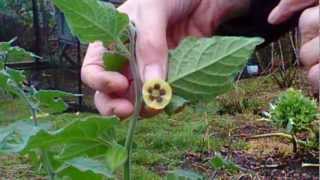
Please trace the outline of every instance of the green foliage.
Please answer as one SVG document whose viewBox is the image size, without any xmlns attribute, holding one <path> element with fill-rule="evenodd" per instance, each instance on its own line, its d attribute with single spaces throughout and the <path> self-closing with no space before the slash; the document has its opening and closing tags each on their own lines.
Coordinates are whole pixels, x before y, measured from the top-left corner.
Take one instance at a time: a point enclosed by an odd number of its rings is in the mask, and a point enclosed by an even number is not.
<svg viewBox="0 0 320 180">
<path fill-rule="evenodd" d="M 188 101 L 181 97 L 177 96 L 173 96 L 169 104 L 165 109 L 165 112 L 170 115 L 171 115 L 177 112 L 185 105 L 189 102 Z"/>
<path fill-rule="evenodd" d="M 19 47 L 15 46 L 14 47 L 11 45 L 15 39 L 14 39 L 9 42 L 0 42 L 0 61 L 11 62 L 16 62 L 28 60 L 32 60 L 35 58 L 40 58 L 40 57 Z"/>
<path fill-rule="evenodd" d="M 78 158 L 77 158 L 65 161 L 65 165 L 58 171 L 62 172 L 58 174 L 64 174 L 64 176 L 68 176 L 72 179 L 78 177 L 78 179 L 87 179 L 91 178 L 98 179 L 102 179 L 101 176 L 102 175 L 105 177 L 109 177 L 109 178 L 113 177 L 113 176 L 112 172 L 108 169 L 107 169 L 105 165 L 98 161 L 93 159 L 80 157 Z M 76 171 L 72 168 L 76 168 L 77 172 L 73 173 L 67 171 Z M 80 173 L 82 172 L 90 172 L 88 173 Z"/>
<path fill-rule="evenodd" d="M 239 171 L 239 167 L 233 162 L 229 160 L 224 159 L 220 154 L 218 154 L 213 157 L 213 158 L 210 162 L 211 165 L 213 169 L 218 170 L 224 170 L 232 174 L 233 174 Z"/>
<path fill-rule="evenodd" d="M 112 4 L 100 2 L 96 0 L 79 0 L 75 1 L 65 0 L 53 0 L 54 4 L 63 12 L 68 22 L 70 27 L 73 34 L 80 38 L 83 43 L 88 43 L 93 42 L 98 40 L 102 41 L 106 45 L 107 45 L 113 42 L 121 42 L 120 37 L 122 32 L 125 31 L 129 23 L 129 17 L 119 12 L 114 8 Z"/>
<path fill-rule="evenodd" d="M 32 136 L 28 142 L 28 144 L 25 148 L 25 152 L 37 148 L 46 148 L 59 146 L 63 145 L 63 150 L 57 156 L 58 159 L 68 159 L 84 155 L 90 157 L 92 157 L 104 154 L 110 146 L 109 143 L 113 141 L 115 136 L 115 127 L 118 123 L 118 119 L 114 117 L 107 118 L 95 117 L 91 117 L 79 120 L 71 123 L 65 127 L 56 131 L 47 131 L 43 130 L 39 131 L 36 135 Z"/>
<path fill-rule="evenodd" d="M 104 56 L 104 65 L 106 70 L 111 71 L 118 71 L 118 72 L 122 70 L 123 66 L 127 63 L 128 63 L 127 59 L 124 57 L 120 55 L 108 53 L 105 53 Z"/>
<path fill-rule="evenodd" d="M 124 164 L 127 159 L 127 153 L 126 148 L 118 144 L 114 143 L 107 151 L 105 154 L 105 159 L 107 167 L 113 172 L 117 169 Z"/>
<path fill-rule="evenodd" d="M 275 103 L 276 104 L 271 104 L 271 117 L 274 123 L 280 127 L 285 128 L 291 133 L 295 133 L 306 130 L 310 128 L 311 124 L 316 118 L 318 113 L 317 110 L 317 106 L 315 101 L 308 98 L 303 95 L 301 91 L 296 90 L 292 89 L 288 89 L 286 92 L 282 93 Z"/>
<path fill-rule="evenodd" d="M 31 138 L 37 134 L 41 129 L 46 130 L 51 126 L 48 124 L 41 124 L 37 127 L 34 126 L 32 122 L 28 121 L 19 121 L 17 122 L 12 124 L 7 127 L 3 128 L 0 128 L 0 153 L 6 153 L 4 154 L 14 153 L 18 153 L 24 150 L 26 146 L 27 146 L 30 139 Z"/>
<path fill-rule="evenodd" d="M 55 90 L 39 90 L 41 91 L 37 91 L 34 96 L 38 99 L 40 108 L 45 111 L 51 113 L 59 113 L 65 111 L 68 107 L 68 105 L 64 102 L 63 98 L 67 97 L 74 96 L 73 94 Z"/>
<path fill-rule="evenodd" d="M 263 40 L 259 38 L 229 37 L 220 37 L 216 36 L 211 38 L 203 38 L 199 39 L 193 38 L 187 38 L 180 44 L 178 48 L 171 52 L 170 56 L 168 81 L 172 85 L 175 94 L 192 101 L 207 101 L 226 92 L 233 87 L 233 83 L 236 76 L 243 68 L 247 62 L 248 59 L 257 45 L 261 44 Z"/>
</svg>

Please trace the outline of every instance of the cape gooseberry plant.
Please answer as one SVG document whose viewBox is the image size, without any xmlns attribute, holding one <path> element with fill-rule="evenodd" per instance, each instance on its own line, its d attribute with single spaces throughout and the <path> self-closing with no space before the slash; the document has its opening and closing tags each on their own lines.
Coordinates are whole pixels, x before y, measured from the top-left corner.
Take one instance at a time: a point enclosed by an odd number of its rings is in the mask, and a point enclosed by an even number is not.
<svg viewBox="0 0 320 180">
<path fill-rule="evenodd" d="M 233 87 L 233 82 L 236 76 L 244 67 L 248 59 L 257 45 L 261 44 L 263 40 L 259 38 L 229 37 L 197 38 L 190 37 L 185 39 L 176 49 L 170 52 L 169 72 L 167 81 L 157 80 L 141 83 L 135 52 L 135 46 L 136 32 L 134 24 L 130 22 L 128 16 L 119 12 L 110 4 L 101 2 L 97 0 L 53 0 L 54 4 L 63 12 L 72 32 L 84 44 L 100 40 L 110 50 L 104 54 L 104 64 L 107 71 L 119 71 L 124 64 L 128 62 L 134 78 L 135 110 L 129 121 L 129 126 L 125 144 L 118 142 L 116 130 L 120 123 L 118 117 L 100 117 L 96 116 L 70 122 L 62 127 L 57 127 L 53 121 L 39 121 L 38 113 L 44 112 L 55 113 L 64 111 L 68 106 L 61 99 L 72 94 L 59 91 L 38 90 L 22 85 L 25 79 L 23 72 L 11 69 L 5 66 L 6 59 L 12 56 L 10 49 L 17 49 L 17 47 L 11 47 L 10 43 L 2 43 L 0 51 L 2 55 L 0 78 L 0 86 L 8 93 L 20 96 L 27 104 L 32 115 L 33 122 L 26 121 L 20 121 L 0 129 L 0 153 L 15 153 L 26 154 L 43 165 L 48 174 L 49 179 L 67 178 L 72 179 L 116 179 L 120 177 L 127 180 L 132 179 L 131 166 L 131 155 L 134 131 L 136 126 L 143 101 L 151 108 L 165 110 L 172 113 L 187 102 L 191 104 L 204 103 L 226 92 Z M 182 177 L 189 179 L 202 179 L 193 173 L 178 170 L 167 179 L 178 179 Z M 31 53 L 25 52 L 28 57 L 34 57 Z M 124 167 L 123 171 L 119 171 L 120 166 Z"/>
</svg>

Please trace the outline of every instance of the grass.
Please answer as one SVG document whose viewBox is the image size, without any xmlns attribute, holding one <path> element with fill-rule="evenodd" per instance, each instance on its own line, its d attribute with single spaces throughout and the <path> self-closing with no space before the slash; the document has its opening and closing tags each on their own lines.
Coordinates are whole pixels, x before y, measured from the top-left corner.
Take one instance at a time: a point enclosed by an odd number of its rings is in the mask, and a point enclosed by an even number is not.
<svg viewBox="0 0 320 180">
<path fill-rule="evenodd" d="M 197 153 L 201 153 L 219 151 L 226 149 L 230 151 L 235 150 L 246 150 L 250 152 L 259 150 L 259 142 L 247 142 L 239 138 L 235 139 L 234 136 L 239 134 L 238 129 L 245 125 L 255 124 L 258 118 L 257 112 L 268 108 L 268 103 L 282 91 L 271 81 L 270 77 L 261 77 L 253 79 L 241 80 L 237 89 L 225 95 L 218 98 L 218 105 L 215 103 L 211 103 L 205 107 L 209 114 L 203 111 L 203 106 L 199 108 L 193 108 L 187 107 L 181 112 L 172 116 L 169 116 L 163 113 L 153 118 L 139 121 L 135 135 L 133 152 L 134 172 L 135 179 L 161 179 L 161 176 L 165 175 L 166 171 L 181 167 L 185 160 L 185 156 L 188 152 Z M 34 167 L 30 166 L 26 158 L 15 156 L 2 156 L 0 159 L 0 177 L 6 177 L 10 179 L 29 179 L 41 177 L 41 173 Z M 0 99 L 0 125 L 6 125 L 18 119 L 26 119 L 30 116 L 27 110 L 21 101 L 5 98 Z M 91 113 L 67 113 L 50 117 L 58 127 L 66 122 L 92 115 Z M 119 141 L 124 142 L 127 129 L 127 123 L 123 122 L 124 126 L 118 129 Z M 21 171 L 29 173 L 21 176 Z M 17 173 L 6 173 L 10 170 Z"/>
</svg>

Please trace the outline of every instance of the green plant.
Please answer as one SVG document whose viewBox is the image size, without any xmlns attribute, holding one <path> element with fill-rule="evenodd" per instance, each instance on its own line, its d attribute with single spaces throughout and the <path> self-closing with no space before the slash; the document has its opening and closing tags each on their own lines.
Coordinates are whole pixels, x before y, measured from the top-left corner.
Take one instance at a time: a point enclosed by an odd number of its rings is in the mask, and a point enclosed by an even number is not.
<svg viewBox="0 0 320 180">
<path fill-rule="evenodd" d="M 296 90 L 292 89 L 288 89 L 286 92 L 282 93 L 278 99 L 275 103 L 271 105 L 271 117 L 273 121 L 277 125 L 282 128 L 286 128 L 288 132 L 292 133 L 296 133 L 307 130 L 309 129 L 312 123 L 316 118 L 318 113 L 317 110 L 317 105 L 315 101 L 308 98 L 303 95 L 301 91 Z"/>
<path fill-rule="evenodd" d="M 48 174 L 50 179 L 62 178 L 81 179 L 98 179 L 117 178 L 117 170 L 124 165 L 123 179 L 132 179 L 131 164 L 133 137 L 139 116 L 142 103 L 142 82 L 140 82 L 135 53 L 135 39 L 136 33 L 134 25 L 130 23 L 127 15 L 118 12 L 112 5 L 94 0 L 79 0 L 75 1 L 65 0 L 53 0 L 54 4 L 64 13 L 74 35 L 78 36 L 82 43 L 88 43 L 100 40 L 106 46 L 113 45 L 114 49 L 106 53 L 104 58 L 106 69 L 111 70 L 119 70 L 126 61 L 122 59 L 128 59 L 134 77 L 135 95 L 135 110 L 130 120 L 125 144 L 123 146 L 116 138 L 116 128 L 120 123 L 117 117 L 90 117 L 73 121 L 61 127 L 53 127 L 50 121 L 40 122 L 37 117 L 39 112 L 46 112 L 50 113 L 63 112 L 67 107 L 62 98 L 73 94 L 57 91 L 38 91 L 31 87 L 25 87 L 22 82 L 25 78 L 23 72 L 14 70 L 5 66 L 5 59 L 13 55 L 7 51 L 1 51 L 4 60 L 1 64 L 0 85 L 5 91 L 15 94 L 25 100 L 33 117 L 33 124 L 27 121 L 20 121 L 0 130 L 0 152 L 5 153 L 35 154 L 34 158 L 43 164 Z M 227 91 L 233 87 L 233 81 L 236 75 L 245 65 L 254 48 L 263 41 L 259 38 L 225 37 L 203 38 L 199 39 L 190 37 L 183 41 L 178 48 L 170 53 L 170 59 L 168 82 L 173 88 L 173 93 L 177 98 L 171 99 L 173 110 L 187 102 L 191 104 L 204 103 Z M 129 40 L 129 44 L 123 43 Z M 24 52 L 30 56 L 29 52 Z"/>
<path fill-rule="evenodd" d="M 215 155 L 211 160 L 210 163 L 213 169 L 218 170 L 225 170 L 231 174 L 233 174 L 239 171 L 241 169 L 232 161 L 228 160 L 224 158 L 219 154 Z"/>
<path fill-rule="evenodd" d="M 308 98 L 303 95 L 301 91 L 295 90 L 291 88 L 285 92 L 281 94 L 277 101 L 273 104 L 271 104 L 271 118 L 274 123 L 278 126 L 285 129 L 292 135 L 294 147 L 294 152 L 298 151 L 297 150 L 296 137 L 295 137 L 298 132 L 307 131 L 312 132 L 311 127 L 313 121 L 316 120 L 318 114 L 317 105 L 315 101 Z"/>
<path fill-rule="evenodd" d="M 318 145 L 313 145 L 318 143 L 318 127 L 317 123 L 314 123 L 318 116 L 319 115 L 317 105 L 315 101 L 309 98 L 304 96 L 301 91 L 290 88 L 285 92 L 282 93 L 274 103 L 270 104 L 271 108 L 270 113 L 271 120 L 277 127 L 281 128 L 286 129 L 287 133 L 273 133 L 257 135 L 250 138 L 261 138 L 274 136 L 278 136 L 286 138 L 291 140 L 293 144 L 293 152 L 297 153 L 298 149 L 298 144 L 302 145 L 305 147 L 318 147 Z M 296 136 L 300 132 L 308 132 L 312 140 L 304 141 L 298 140 Z M 315 126 L 317 130 L 314 130 Z"/>
</svg>

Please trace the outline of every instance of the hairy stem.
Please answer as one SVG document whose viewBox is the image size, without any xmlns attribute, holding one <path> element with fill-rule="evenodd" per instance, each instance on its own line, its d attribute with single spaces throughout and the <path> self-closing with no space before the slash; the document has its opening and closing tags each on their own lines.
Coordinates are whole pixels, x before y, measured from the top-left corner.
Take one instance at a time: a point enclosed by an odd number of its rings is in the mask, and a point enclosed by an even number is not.
<svg viewBox="0 0 320 180">
<path fill-rule="evenodd" d="M 32 102 L 29 98 L 28 100 L 27 94 L 23 91 L 23 89 L 17 85 L 13 80 L 11 83 L 14 88 L 18 91 L 20 96 L 25 102 L 29 108 L 31 112 L 32 116 L 32 120 L 34 124 L 34 126 L 38 127 L 38 120 L 36 115 L 37 113 L 37 108 Z M 53 180 L 55 179 L 55 175 L 54 170 L 53 170 L 47 153 L 44 149 L 40 149 L 41 153 L 41 158 L 44 165 L 49 176 L 49 180 Z"/>
<path fill-rule="evenodd" d="M 133 137 L 135 130 L 139 118 L 140 110 L 141 112 L 142 100 L 141 89 L 142 83 L 139 75 L 139 71 L 136 58 L 135 49 L 136 33 L 135 28 L 133 24 L 130 24 L 130 53 L 131 57 L 129 59 L 130 69 L 133 75 L 134 83 L 135 103 L 135 109 L 130 121 L 129 127 L 125 144 L 126 150 L 127 148 L 128 157 L 126 162 L 124 166 L 124 179 L 126 180 L 130 180 L 132 179 L 131 174 L 131 160 Z"/>
</svg>

